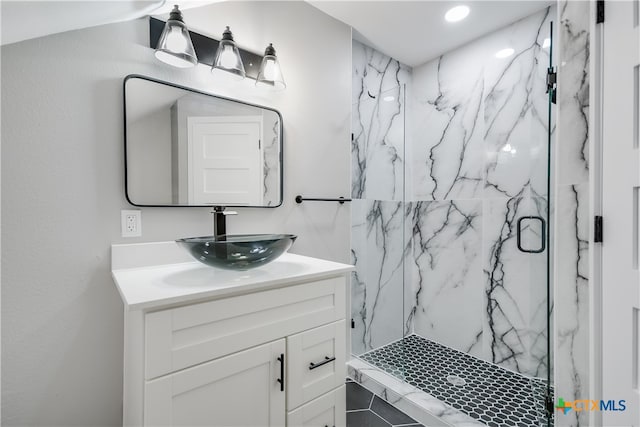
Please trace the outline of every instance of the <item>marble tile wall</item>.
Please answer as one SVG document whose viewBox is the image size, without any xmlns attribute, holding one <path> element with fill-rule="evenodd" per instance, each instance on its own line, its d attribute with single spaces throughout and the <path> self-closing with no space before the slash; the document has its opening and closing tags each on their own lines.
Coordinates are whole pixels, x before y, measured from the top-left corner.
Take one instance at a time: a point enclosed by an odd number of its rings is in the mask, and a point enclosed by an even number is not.
<svg viewBox="0 0 640 427">
<path fill-rule="evenodd" d="M 405 90 L 411 75 L 410 68 L 387 56 L 354 40 L 353 45 L 352 165 L 352 261 L 356 268 L 351 281 L 351 306 L 355 327 L 352 331 L 352 353 L 359 354 L 403 338 L 403 327 L 404 269 L 406 246 L 410 240 L 406 226 L 410 213 L 405 202 Z"/>
<path fill-rule="evenodd" d="M 482 279 L 482 215 L 483 205 L 480 199 L 467 200 L 423 201 L 412 203 L 412 251 L 409 257 L 413 270 L 407 280 L 405 290 L 415 296 L 408 319 L 413 325 L 414 331 L 423 336 L 478 356 L 482 356 L 483 314 L 483 306 L 479 303 L 483 298 Z"/>
<path fill-rule="evenodd" d="M 404 230 L 408 213 L 403 202 L 355 199 L 352 202 L 352 263 L 356 267 L 351 279 L 351 310 L 355 327 L 352 331 L 352 353 L 359 354 L 403 338 L 403 300 L 405 245 L 409 239 Z"/>
<path fill-rule="evenodd" d="M 354 40 L 353 45 L 353 54 L 352 157 L 352 198 L 360 199 L 404 201 L 405 141 L 405 86 L 410 78 L 410 68 L 387 56 Z"/>
<path fill-rule="evenodd" d="M 546 73 L 549 62 L 549 49 L 545 42 L 550 33 L 549 23 L 554 17 L 555 9 L 548 8 L 414 69 L 409 108 L 413 125 L 411 172 L 413 215 L 412 258 L 413 268 L 405 289 L 415 295 L 413 307 L 407 311 L 407 321 L 418 334 L 522 373 L 535 376 L 546 376 L 546 253 L 530 254 L 519 251 L 516 244 L 517 219 L 528 214 L 547 218 L 547 115 Z M 538 222 L 523 223 L 523 246 L 538 248 L 542 231 Z M 515 51 L 507 58 L 496 58 L 495 53 L 508 47 Z"/>
<path fill-rule="evenodd" d="M 576 2 L 563 0 L 558 3 L 559 15 L 559 53 L 561 60 L 558 72 L 558 141 L 556 155 L 558 159 L 556 195 L 557 247 L 556 255 L 555 318 L 555 382 L 558 396 L 568 400 L 589 398 L 589 270 L 589 141 L 589 116 L 590 6 L 593 2 Z M 571 426 L 584 426 L 589 424 L 588 413 L 574 411 L 567 414 L 557 414 L 556 425 Z"/>
</svg>

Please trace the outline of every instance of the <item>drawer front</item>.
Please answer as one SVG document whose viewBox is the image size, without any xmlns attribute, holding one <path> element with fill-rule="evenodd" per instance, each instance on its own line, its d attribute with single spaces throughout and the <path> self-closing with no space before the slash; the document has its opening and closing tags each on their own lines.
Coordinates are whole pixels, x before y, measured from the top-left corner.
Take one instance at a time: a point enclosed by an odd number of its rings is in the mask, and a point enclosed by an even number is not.
<svg viewBox="0 0 640 427">
<path fill-rule="evenodd" d="M 332 278 L 271 290 L 145 314 L 145 379 L 151 379 L 241 350 L 340 319 L 345 317 L 345 276 Z"/>
<path fill-rule="evenodd" d="M 343 384 L 341 387 L 315 399 L 293 411 L 288 412 L 287 417 L 287 427 L 346 427 L 346 388 Z"/>
<path fill-rule="evenodd" d="M 288 357 L 287 368 L 288 379 L 287 408 L 290 410 L 314 399 L 343 384 L 346 376 L 346 339 L 345 320 L 336 322 L 291 336 L 287 337 L 287 353 Z"/>
</svg>

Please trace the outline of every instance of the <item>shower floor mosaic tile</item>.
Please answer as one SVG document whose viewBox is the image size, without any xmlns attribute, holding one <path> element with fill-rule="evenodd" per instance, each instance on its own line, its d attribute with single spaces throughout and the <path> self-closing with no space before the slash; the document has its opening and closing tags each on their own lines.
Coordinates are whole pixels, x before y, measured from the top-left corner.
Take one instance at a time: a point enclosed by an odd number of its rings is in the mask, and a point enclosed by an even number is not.
<svg viewBox="0 0 640 427">
<path fill-rule="evenodd" d="M 424 391 L 460 411 L 490 427 L 509 427 L 520 426 L 524 427 L 547 426 L 544 404 L 545 384 L 542 380 L 529 378 L 416 335 L 410 335 L 403 339 L 361 355 L 361 359 L 398 378 Z"/>
</svg>

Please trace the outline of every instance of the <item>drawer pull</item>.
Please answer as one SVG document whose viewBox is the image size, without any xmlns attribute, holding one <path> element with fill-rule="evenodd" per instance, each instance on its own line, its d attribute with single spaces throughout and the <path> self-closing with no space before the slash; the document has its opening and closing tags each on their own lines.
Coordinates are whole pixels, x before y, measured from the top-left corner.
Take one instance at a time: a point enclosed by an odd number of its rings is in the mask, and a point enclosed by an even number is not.
<svg viewBox="0 0 640 427">
<path fill-rule="evenodd" d="M 277 359 L 280 363 L 280 378 L 276 381 L 280 383 L 280 391 L 284 391 L 285 384 L 284 379 L 285 381 L 285 375 L 284 370 L 285 372 L 284 366 L 285 368 L 284 354 L 281 354 Z"/>
<path fill-rule="evenodd" d="M 324 365 L 333 361 L 335 361 L 335 357 L 328 358 L 330 357 L 326 356 L 324 361 L 316 363 L 311 362 L 309 366 L 309 370 L 312 370 L 319 367 Z"/>
</svg>

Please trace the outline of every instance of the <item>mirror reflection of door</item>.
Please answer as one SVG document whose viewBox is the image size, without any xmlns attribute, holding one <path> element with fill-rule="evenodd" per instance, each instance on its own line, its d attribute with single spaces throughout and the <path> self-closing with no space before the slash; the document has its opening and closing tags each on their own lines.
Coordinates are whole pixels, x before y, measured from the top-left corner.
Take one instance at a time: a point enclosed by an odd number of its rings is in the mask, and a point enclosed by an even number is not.
<svg viewBox="0 0 640 427">
<path fill-rule="evenodd" d="M 131 203 L 138 206 L 239 206 L 276 207 L 282 203 L 282 118 L 276 110 L 222 98 L 140 76 L 133 75 L 125 77 L 125 164 L 126 196 Z"/>
<path fill-rule="evenodd" d="M 187 194 L 188 200 L 182 202 L 189 204 L 259 205 L 263 203 L 262 179 L 263 175 L 262 130 L 262 116 L 218 116 L 216 117 L 187 117 L 188 134 L 187 143 L 189 173 L 181 174 L 187 181 L 188 191 L 180 194 Z"/>
</svg>

